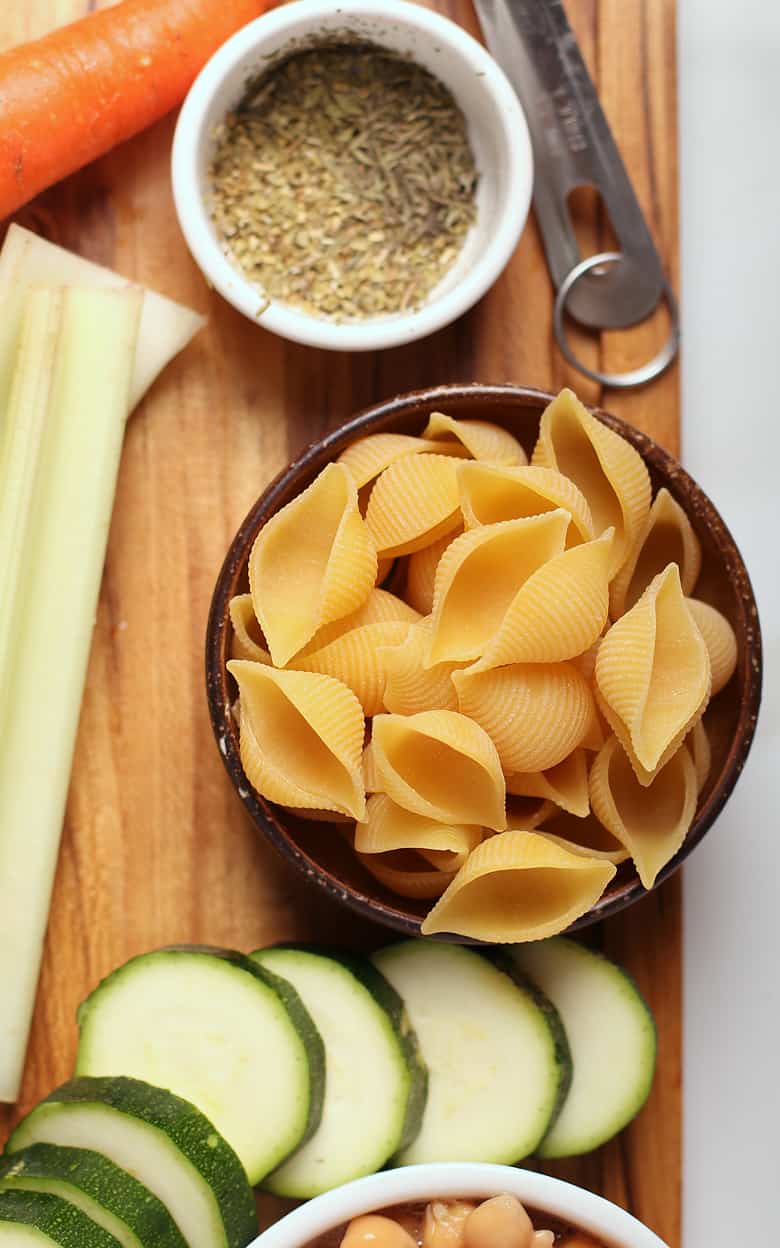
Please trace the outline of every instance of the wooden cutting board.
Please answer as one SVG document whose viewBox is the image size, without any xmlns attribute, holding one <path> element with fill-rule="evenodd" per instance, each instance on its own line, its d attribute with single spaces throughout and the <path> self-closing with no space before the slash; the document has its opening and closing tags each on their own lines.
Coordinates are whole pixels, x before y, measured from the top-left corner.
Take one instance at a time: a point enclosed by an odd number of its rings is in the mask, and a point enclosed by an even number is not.
<svg viewBox="0 0 780 1248">
<path fill-rule="evenodd" d="M 639 393 L 604 393 L 567 368 L 552 344 L 550 284 L 535 222 L 530 220 L 512 264 L 480 305 L 459 323 L 422 343 L 376 355 L 332 355 L 280 341 L 245 320 L 207 289 L 185 248 L 173 211 L 168 167 L 173 121 L 169 119 L 40 198 L 17 218 L 43 235 L 208 314 L 209 326 L 168 370 L 130 421 L 123 457 L 31 1043 L 20 1103 L 0 1110 L 0 1141 L 22 1113 L 71 1073 L 76 1045 L 75 1006 L 100 978 L 130 956 L 170 942 L 206 941 L 247 950 L 278 939 L 325 939 L 377 945 L 385 934 L 356 922 L 302 883 L 256 835 L 235 798 L 212 739 L 204 697 L 203 642 L 211 589 L 228 543 L 253 500 L 283 465 L 308 442 L 372 401 L 417 386 L 468 380 L 526 383 L 551 390 L 569 383 L 584 397 L 624 416 L 676 452 L 679 438 L 679 390 L 676 369 Z M 660 1035 L 659 1068 L 649 1103 L 632 1126 L 597 1154 L 553 1169 L 629 1208 L 674 1248 L 680 1245 L 681 1128 L 680 887 L 674 879 L 631 910 L 603 925 L 594 939 L 631 969 L 655 1011 Z M 674 0 L 567 0 L 568 11 L 668 271 L 677 283 L 677 200 Z M 96 7 L 93 0 L 24 0 L 0 12 L 0 46 L 11 46 Z M 651 356 L 666 326 L 656 321 L 625 334 L 580 339 L 584 358 L 616 371 Z M 584 250 L 602 250 L 610 236 L 597 206 L 585 196 L 575 205 Z M 470 0 L 440 0 L 431 4 L 478 33 Z"/>
</svg>

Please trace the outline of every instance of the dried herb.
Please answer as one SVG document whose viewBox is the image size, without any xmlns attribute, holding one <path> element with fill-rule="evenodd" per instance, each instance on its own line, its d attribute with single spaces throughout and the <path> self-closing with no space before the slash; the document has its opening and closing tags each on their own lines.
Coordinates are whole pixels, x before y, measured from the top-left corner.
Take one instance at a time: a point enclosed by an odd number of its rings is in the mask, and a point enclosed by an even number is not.
<svg viewBox="0 0 780 1248">
<path fill-rule="evenodd" d="M 322 45 L 295 54 L 262 78 L 236 112 L 220 127 L 211 171 L 213 219 L 234 261 L 267 295 L 313 314 L 342 319 L 357 319 L 409 309 L 421 304 L 455 261 L 475 215 L 476 170 L 463 115 L 446 87 L 423 67 L 371 44 Z"/>
</svg>

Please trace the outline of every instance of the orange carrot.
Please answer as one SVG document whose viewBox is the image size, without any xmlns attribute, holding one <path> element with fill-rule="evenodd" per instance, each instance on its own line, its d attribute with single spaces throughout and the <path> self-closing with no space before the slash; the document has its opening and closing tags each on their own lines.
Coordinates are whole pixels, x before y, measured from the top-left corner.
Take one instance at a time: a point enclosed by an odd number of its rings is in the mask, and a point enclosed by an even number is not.
<svg viewBox="0 0 780 1248">
<path fill-rule="evenodd" d="M 119 4 L 87 16 L 34 41 L 0 53 L 0 219 L 11 213 L 39 192 L 151 124 L 181 102 L 196 75 L 217 47 L 239 28 L 268 8 L 274 0 L 123 0 Z"/>
</svg>

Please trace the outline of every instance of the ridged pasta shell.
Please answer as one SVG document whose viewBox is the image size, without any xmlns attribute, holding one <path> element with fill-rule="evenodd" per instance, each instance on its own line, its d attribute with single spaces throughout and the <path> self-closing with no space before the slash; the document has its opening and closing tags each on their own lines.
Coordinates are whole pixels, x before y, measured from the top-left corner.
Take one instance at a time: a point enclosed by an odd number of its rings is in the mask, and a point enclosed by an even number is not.
<svg viewBox="0 0 780 1248">
<path fill-rule="evenodd" d="M 438 854 L 447 853 L 458 856 L 467 854 L 481 842 L 482 827 L 470 825 L 445 824 L 406 810 L 396 804 L 387 795 L 377 793 L 368 798 L 365 821 L 358 823 L 355 829 L 355 849 L 362 854 L 384 853 L 397 850 L 433 851 Z M 433 861 L 440 870 L 439 858 Z"/>
<path fill-rule="evenodd" d="M 364 748 L 362 758 L 362 771 L 364 788 L 367 793 L 375 793 L 379 787 L 379 782 L 376 771 L 372 746 L 370 739 Z"/>
<path fill-rule="evenodd" d="M 372 751 L 379 785 L 398 805 L 437 821 L 484 826 L 499 832 L 505 825 L 505 782 L 494 743 L 478 724 L 455 711 L 433 710 L 406 717 L 388 714 L 375 717 L 373 722 Z"/>
<path fill-rule="evenodd" d="M 506 612 L 495 636 L 486 646 L 474 670 L 484 670 L 512 663 L 556 663 L 575 658 L 589 648 L 600 635 L 608 618 L 609 598 L 609 575 L 613 530 L 609 529 L 596 540 L 573 547 L 546 562 L 522 585 Z"/>
<path fill-rule="evenodd" d="M 436 571 L 441 557 L 449 545 L 463 531 L 459 527 L 433 543 L 408 556 L 405 595 L 409 604 L 424 616 L 430 615 L 432 609 Z"/>
<path fill-rule="evenodd" d="M 362 820 L 366 807 L 361 762 L 365 719 L 360 704 L 350 688 L 334 678 L 317 673 L 278 670 L 256 663 L 232 659 L 226 666 L 239 685 L 241 700 L 240 750 L 242 765 L 253 788 L 266 799 L 287 806 L 339 812 Z"/>
<path fill-rule="evenodd" d="M 408 851 L 398 853 L 357 855 L 362 864 L 385 888 L 398 895 L 421 900 L 439 897 L 455 877 L 455 872 L 446 872 L 433 867 L 421 856 Z"/>
<path fill-rule="evenodd" d="M 250 593 L 235 596 L 230 600 L 228 609 L 233 632 L 230 649 L 231 659 L 242 659 L 264 663 L 271 663 L 271 655 L 263 644 L 264 639 L 255 615 Z"/>
<path fill-rule="evenodd" d="M 691 594 L 699 575 L 702 556 L 699 540 L 686 513 L 664 486 L 658 492 L 625 563 L 615 578 L 611 587 L 611 612 L 614 620 L 633 606 L 650 583 L 668 564 L 674 562 L 678 564 L 683 592 L 687 595 Z"/>
<path fill-rule="evenodd" d="M 510 830 L 489 838 L 474 850 L 445 892 L 422 923 L 421 930 L 424 935 L 447 932 L 493 942 L 520 942 L 547 938 L 564 930 L 596 902 L 615 873 L 614 864 L 571 853 L 538 833 L 521 830 Z"/>
<path fill-rule="evenodd" d="M 510 432 L 501 426 L 481 420 L 456 419 L 439 412 L 433 412 L 421 437 L 427 440 L 440 441 L 453 438 L 460 442 L 474 459 L 496 464 L 513 465 L 523 465 L 527 463 L 527 457 L 521 444 Z"/>
<path fill-rule="evenodd" d="M 538 831 L 570 852 L 592 858 L 601 859 L 617 865 L 629 858 L 629 852 L 596 817 L 592 811 L 583 817 L 578 817 L 570 813 L 559 809 L 539 825 Z"/>
<path fill-rule="evenodd" d="M 570 515 L 560 509 L 543 515 L 472 529 L 455 539 L 441 557 L 436 573 L 432 619 L 432 637 L 426 663 L 431 666 L 441 662 L 466 662 L 479 659 L 498 631 L 519 590 L 542 565 L 563 551 Z"/>
<path fill-rule="evenodd" d="M 681 746 L 667 763 L 660 769 L 649 787 L 640 786 L 630 762 L 614 735 L 607 742 L 594 761 L 590 775 L 591 805 L 599 820 L 629 851 L 643 885 L 647 890 L 653 886 L 658 873 L 682 846 L 695 814 L 698 794 L 696 771 L 692 758 L 685 746 Z"/>
<path fill-rule="evenodd" d="M 724 615 L 708 603 L 690 597 L 685 600 L 689 610 L 704 640 L 709 655 L 712 680 L 711 696 L 717 694 L 730 680 L 736 668 L 738 653 L 737 640 L 731 625 Z"/>
<path fill-rule="evenodd" d="M 686 745 L 693 759 L 697 780 L 697 790 L 700 794 L 710 774 L 712 758 L 710 742 L 706 729 L 701 718 L 693 727 L 686 740 Z"/>
<path fill-rule="evenodd" d="M 403 622 L 410 624 L 419 621 L 420 615 L 402 599 L 393 593 L 379 588 L 374 588 L 361 606 L 347 616 L 326 625 L 319 629 L 309 643 L 295 656 L 296 666 L 299 660 L 328 645 L 337 638 L 349 632 L 369 625 L 393 622 Z"/>
<path fill-rule="evenodd" d="M 706 705 L 710 689 L 710 663 L 706 646 L 683 597 L 677 565 L 672 563 L 655 578 L 634 607 L 613 624 L 599 646 L 595 672 L 596 686 L 600 708 L 629 756 L 638 764 L 637 777 L 647 786 L 658 768 L 672 755 Z"/>
<path fill-rule="evenodd" d="M 385 674 L 384 657 L 388 648 L 399 646 L 403 641 L 411 625 L 404 621 L 395 620 L 363 625 L 344 633 L 323 647 L 296 659 L 296 669 L 304 671 L 320 672 L 337 678 L 349 687 L 358 698 L 367 718 L 381 712 L 384 704 Z"/>
<path fill-rule="evenodd" d="M 576 749 L 553 768 L 544 771 L 509 774 L 506 778 L 507 793 L 546 799 L 579 818 L 584 818 L 590 810 L 588 786 L 588 767 L 584 750 Z"/>
<path fill-rule="evenodd" d="M 308 643 L 319 628 L 356 610 L 370 594 L 377 572 L 377 554 L 371 537 L 358 509 L 357 494 L 352 479 L 344 466 L 334 463 L 327 465 L 310 486 L 267 521 L 256 538 L 249 559 L 249 577 L 253 606 L 275 665 L 283 666 Z"/>
<path fill-rule="evenodd" d="M 366 512 L 366 523 L 380 557 L 397 556 L 414 552 L 436 541 L 461 523 L 455 466 L 453 459 L 441 454 L 410 455 L 406 454 L 395 460 L 378 478 L 371 494 Z"/>
<path fill-rule="evenodd" d="M 435 452 L 464 458 L 469 453 L 460 441 L 450 441 L 433 449 L 428 441 L 418 437 L 394 433 L 378 433 L 358 439 L 343 451 L 337 461 L 347 468 L 359 490 L 377 477 L 392 463 L 403 455 Z"/>
<path fill-rule="evenodd" d="M 384 649 L 381 656 L 385 672 L 384 705 L 389 712 L 404 715 L 411 715 L 426 710 L 441 709 L 458 710 L 458 698 L 451 676 L 453 671 L 460 669 L 458 664 L 441 663 L 429 668 L 422 666 L 430 643 L 430 617 L 418 623 L 410 626 L 404 638 L 395 646 Z"/>
<path fill-rule="evenodd" d="M 553 468 L 572 480 L 585 496 L 591 511 L 596 536 L 610 527 L 615 527 L 615 539 L 610 570 L 613 575 L 623 564 L 636 540 L 650 508 L 651 490 L 649 474 L 641 456 L 627 441 L 593 416 L 569 389 L 564 389 L 545 410 L 541 418 L 539 436 L 532 457 L 532 465 Z"/>
<path fill-rule="evenodd" d="M 485 672 L 463 671 L 453 673 L 452 678 L 458 693 L 460 711 L 480 724 L 494 742 L 506 774 L 545 771 L 558 765 L 580 745 L 592 718 L 592 695 L 586 682 L 571 663 L 514 665 Z"/>
<path fill-rule="evenodd" d="M 466 528 L 533 516 L 561 508 L 569 512 L 571 520 L 566 540 L 567 547 L 595 537 L 592 515 L 586 499 L 573 481 L 553 469 L 536 466 L 526 466 L 507 468 L 465 461 L 457 466 L 460 503 Z"/>
</svg>

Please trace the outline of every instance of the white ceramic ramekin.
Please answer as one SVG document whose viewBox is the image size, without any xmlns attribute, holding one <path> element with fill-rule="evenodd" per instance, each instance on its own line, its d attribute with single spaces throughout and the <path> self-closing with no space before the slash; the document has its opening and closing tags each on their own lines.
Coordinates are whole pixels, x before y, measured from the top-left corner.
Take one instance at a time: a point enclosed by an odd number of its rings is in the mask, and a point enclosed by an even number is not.
<svg viewBox="0 0 780 1248">
<path fill-rule="evenodd" d="M 394 346 L 420 339 L 456 319 L 483 295 L 503 270 L 516 247 L 529 211 L 533 178 L 531 146 L 523 111 L 506 77 L 482 46 L 454 22 L 407 0 L 295 0 L 247 24 L 217 51 L 194 82 L 180 113 L 173 146 L 172 173 L 176 211 L 190 251 L 209 282 L 240 312 L 285 338 L 323 348 L 339 350 L 369 350 Z M 340 323 L 306 314 L 276 300 L 264 309 L 265 297 L 227 257 L 210 220 L 206 197 L 215 128 L 239 102 L 249 81 L 260 72 L 269 59 L 320 35 L 337 37 L 347 32 L 410 57 L 436 75 L 451 91 L 465 114 L 480 176 L 476 221 L 455 264 L 420 309 L 360 321 Z"/>
<path fill-rule="evenodd" d="M 602 1241 L 611 1248 L 668 1248 L 660 1238 L 625 1211 L 599 1196 L 550 1176 L 506 1166 L 480 1163 L 434 1163 L 386 1171 L 353 1181 L 313 1199 L 288 1214 L 258 1237 L 249 1248 L 302 1248 L 323 1233 L 354 1217 L 399 1203 L 423 1201 L 438 1198 L 485 1198 L 503 1193 L 513 1194 L 526 1205 L 567 1222 Z M 536 1229 L 546 1229 L 542 1222 Z"/>
</svg>

